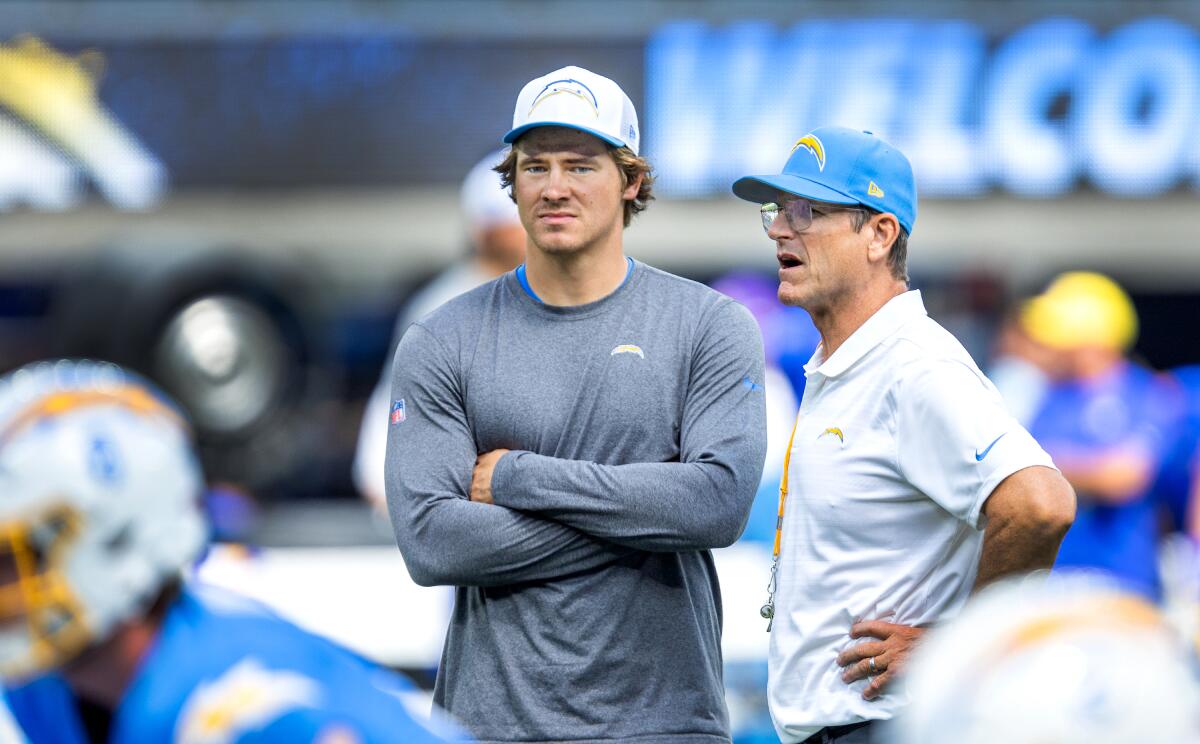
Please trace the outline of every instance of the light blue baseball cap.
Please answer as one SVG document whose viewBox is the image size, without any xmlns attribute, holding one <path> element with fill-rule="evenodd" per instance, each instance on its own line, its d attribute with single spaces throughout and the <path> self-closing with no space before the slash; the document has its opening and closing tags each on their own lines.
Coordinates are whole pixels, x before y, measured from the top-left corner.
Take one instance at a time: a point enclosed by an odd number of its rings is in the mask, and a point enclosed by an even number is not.
<svg viewBox="0 0 1200 744">
<path fill-rule="evenodd" d="M 916 188 L 911 163 L 900 151 L 872 133 L 838 126 L 827 126 L 815 129 L 797 140 L 781 173 L 777 175 L 748 176 L 738 179 L 732 186 L 733 193 L 741 199 L 758 203 L 774 202 L 781 191 L 815 201 L 837 204 L 860 204 L 875 210 L 894 214 L 902 227 L 911 235 L 916 216 Z"/>
</svg>

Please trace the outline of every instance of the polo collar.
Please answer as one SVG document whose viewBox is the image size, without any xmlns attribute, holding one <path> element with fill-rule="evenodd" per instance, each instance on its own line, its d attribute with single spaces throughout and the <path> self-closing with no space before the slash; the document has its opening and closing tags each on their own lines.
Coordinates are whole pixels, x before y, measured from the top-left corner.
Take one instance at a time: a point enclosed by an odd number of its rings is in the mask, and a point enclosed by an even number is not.
<svg viewBox="0 0 1200 744">
<path fill-rule="evenodd" d="M 837 350 L 829 359 L 824 358 L 823 345 L 819 347 L 804 368 L 807 376 L 815 372 L 827 377 L 837 377 L 910 320 L 928 315 L 919 290 L 910 290 L 891 299 L 864 322 Z"/>
</svg>

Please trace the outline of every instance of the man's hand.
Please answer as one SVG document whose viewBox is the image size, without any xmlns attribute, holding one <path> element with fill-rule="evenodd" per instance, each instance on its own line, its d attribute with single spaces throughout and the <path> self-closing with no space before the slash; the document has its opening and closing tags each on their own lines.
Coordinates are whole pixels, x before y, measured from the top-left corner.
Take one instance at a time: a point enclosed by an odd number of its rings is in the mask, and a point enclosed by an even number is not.
<svg viewBox="0 0 1200 744">
<path fill-rule="evenodd" d="M 477 456 L 470 487 L 470 499 L 474 502 L 489 504 L 493 504 L 491 487 L 494 468 L 502 456 L 510 451 L 506 449 L 496 449 Z"/>
<path fill-rule="evenodd" d="M 842 680 L 848 684 L 857 680 L 871 678 L 862 695 L 865 700 L 872 700 L 879 696 L 896 675 L 902 671 L 914 647 L 926 630 L 920 628 L 878 621 L 863 621 L 851 626 L 851 638 L 872 637 L 880 640 L 862 643 L 846 649 L 837 657 L 837 663 L 844 668 Z M 874 658 L 874 669 L 870 662 Z"/>
</svg>

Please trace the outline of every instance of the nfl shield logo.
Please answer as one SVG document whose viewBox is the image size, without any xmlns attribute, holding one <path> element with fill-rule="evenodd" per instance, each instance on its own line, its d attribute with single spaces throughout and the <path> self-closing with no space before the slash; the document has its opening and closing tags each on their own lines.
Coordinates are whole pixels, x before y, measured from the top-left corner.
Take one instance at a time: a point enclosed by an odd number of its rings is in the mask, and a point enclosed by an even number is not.
<svg viewBox="0 0 1200 744">
<path fill-rule="evenodd" d="M 390 419 L 390 424 L 395 425 L 405 421 L 406 417 L 406 409 L 404 399 L 394 400 L 391 408 Z"/>
</svg>

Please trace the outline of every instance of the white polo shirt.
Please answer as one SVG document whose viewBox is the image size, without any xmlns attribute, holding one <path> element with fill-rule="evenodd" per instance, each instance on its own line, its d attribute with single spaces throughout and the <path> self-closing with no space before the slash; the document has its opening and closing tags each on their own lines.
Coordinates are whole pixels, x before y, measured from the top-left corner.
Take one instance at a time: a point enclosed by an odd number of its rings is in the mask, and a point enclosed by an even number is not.
<svg viewBox="0 0 1200 744">
<path fill-rule="evenodd" d="M 1035 464 L 1053 467 L 1050 457 L 1006 410 L 1000 396 L 958 341 L 927 315 L 918 291 L 911 291 L 890 300 L 826 360 L 820 347 L 805 368 L 807 379 L 791 453 L 774 620 L 769 651 L 769 705 L 778 735 L 785 742 L 800 742 L 823 727 L 891 717 L 904 700 L 898 686 L 872 702 L 860 697 L 867 682 L 842 683 L 836 656 L 855 642 L 849 638 L 850 626 L 862 618 L 924 626 L 947 619 L 961 608 L 973 584 L 982 547 L 983 504 L 1003 478 Z"/>
</svg>

